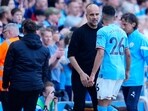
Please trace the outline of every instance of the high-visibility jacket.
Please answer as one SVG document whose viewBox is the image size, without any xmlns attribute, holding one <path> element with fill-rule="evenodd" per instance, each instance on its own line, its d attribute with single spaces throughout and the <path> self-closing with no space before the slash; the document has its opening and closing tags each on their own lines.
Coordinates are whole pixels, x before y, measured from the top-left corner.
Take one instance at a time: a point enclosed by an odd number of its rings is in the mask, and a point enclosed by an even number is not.
<svg viewBox="0 0 148 111">
<path fill-rule="evenodd" d="M 19 40 L 19 38 L 17 37 L 12 37 L 14 38 L 7 39 L 4 41 L 3 42 L 0 46 L 0 90 L 2 90 L 2 81 L 3 71 L 5 58 L 10 44 L 15 41 Z"/>
</svg>

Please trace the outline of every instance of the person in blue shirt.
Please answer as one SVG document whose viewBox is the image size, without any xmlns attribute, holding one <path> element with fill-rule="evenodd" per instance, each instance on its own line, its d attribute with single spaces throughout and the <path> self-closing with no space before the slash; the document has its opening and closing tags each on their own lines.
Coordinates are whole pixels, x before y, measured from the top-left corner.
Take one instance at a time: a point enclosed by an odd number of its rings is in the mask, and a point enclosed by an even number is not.
<svg viewBox="0 0 148 111">
<path fill-rule="evenodd" d="M 128 36 L 129 50 L 130 48 L 131 56 L 131 60 L 130 75 L 128 80 L 123 83 L 122 87 L 124 98 L 127 108 L 128 111 L 138 111 L 137 106 L 138 102 L 142 87 L 144 83 L 144 70 L 145 62 L 148 63 L 148 41 L 146 37 L 144 37 L 144 35 L 138 31 L 137 26 L 138 28 L 138 20 L 136 16 L 134 14 L 130 13 L 126 13 L 122 15 L 121 20 L 121 25 L 123 29 L 124 29 Z"/>
<path fill-rule="evenodd" d="M 128 77 L 130 66 L 130 53 L 128 47 L 127 35 L 126 34 L 120 27 L 114 24 L 115 16 L 115 10 L 112 6 L 106 5 L 105 5 L 102 10 L 102 18 L 104 26 L 100 29 L 97 32 L 97 38 L 96 45 L 97 53 L 95 59 L 95 60 L 91 74 L 89 79 L 90 83 L 90 85 L 94 83 L 95 82 L 93 82 L 98 69 L 100 67 L 99 75 L 98 76 L 96 85 L 98 104 L 98 111 L 109 111 L 110 107 L 110 103 L 112 99 L 116 99 L 116 97 L 119 91 L 121 86 L 124 79 L 128 79 Z M 117 111 L 115 109 L 111 111 Z"/>
</svg>

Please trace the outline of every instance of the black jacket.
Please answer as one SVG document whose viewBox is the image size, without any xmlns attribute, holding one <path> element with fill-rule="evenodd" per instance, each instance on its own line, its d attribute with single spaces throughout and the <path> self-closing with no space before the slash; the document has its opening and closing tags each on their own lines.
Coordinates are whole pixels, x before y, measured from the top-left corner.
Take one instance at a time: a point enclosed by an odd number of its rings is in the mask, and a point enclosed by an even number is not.
<svg viewBox="0 0 148 111">
<path fill-rule="evenodd" d="M 26 34 L 22 39 L 12 43 L 9 48 L 7 54 L 5 61 L 4 67 L 3 82 L 3 88 L 9 88 L 7 87 L 18 90 L 23 91 L 39 90 L 43 88 L 43 79 L 47 77 L 46 76 L 48 73 L 48 60 L 50 55 L 48 49 L 43 46 L 40 40 L 40 38 L 37 34 L 33 34 Z M 9 81 L 10 83 L 10 87 L 9 86 Z"/>
</svg>

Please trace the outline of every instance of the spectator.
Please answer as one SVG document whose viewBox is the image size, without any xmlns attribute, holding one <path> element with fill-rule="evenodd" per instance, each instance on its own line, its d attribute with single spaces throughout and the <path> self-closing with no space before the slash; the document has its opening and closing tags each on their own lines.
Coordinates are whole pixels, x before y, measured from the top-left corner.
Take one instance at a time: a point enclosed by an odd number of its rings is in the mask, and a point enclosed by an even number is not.
<svg viewBox="0 0 148 111">
<path fill-rule="evenodd" d="M 3 24 L 3 26 L 4 26 L 9 23 L 11 19 L 11 15 L 10 10 L 8 6 L 1 6 L 0 9 L 0 19 Z"/>
<path fill-rule="evenodd" d="M 70 40 L 72 33 L 71 31 L 69 34 L 68 33 L 64 39 L 64 55 L 61 57 L 60 62 L 62 64 L 63 68 L 63 74 L 65 77 L 65 91 L 67 92 L 70 102 L 72 99 L 72 91 L 71 78 L 72 72 L 70 62 L 68 58 L 67 57 L 68 48 Z"/>
<path fill-rule="evenodd" d="M 67 13 L 66 15 L 66 8 L 67 8 L 64 0 L 55 0 L 55 8 L 59 9 L 60 11 L 60 18 L 58 22 L 58 26 L 60 27 L 61 25 L 61 28 L 64 24 Z"/>
<path fill-rule="evenodd" d="M 136 0 L 137 2 L 138 8 L 136 9 L 138 9 L 136 13 L 134 14 L 137 16 L 141 16 L 145 15 L 146 9 L 147 7 L 148 9 L 147 3 L 148 5 L 148 1 L 146 0 Z"/>
<path fill-rule="evenodd" d="M 55 87 L 56 91 L 60 90 L 60 80 L 61 70 L 61 66 L 59 62 L 59 60 L 63 54 L 63 51 L 60 51 L 55 43 L 55 41 L 53 39 L 53 30 L 50 28 L 44 28 L 42 29 L 41 30 L 41 36 L 43 44 L 47 47 L 48 47 L 49 51 L 51 55 L 51 58 L 49 60 L 49 64 L 51 72 L 51 75 L 48 74 L 48 76 L 49 80 L 53 82 Z"/>
<path fill-rule="evenodd" d="M 48 0 L 36 0 L 35 4 L 31 7 L 28 7 L 25 11 L 24 17 L 27 18 L 32 18 L 33 21 L 35 18 L 34 14 L 35 10 L 41 10 L 45 11 L 48 7 Z"/>
<path fill-rule="evenodd" d="M 35 33 L 36 31 L 36 25 L 33 21 L 29 20 L 25 20 L 22 25 L 23 29 L 24 36 L 22 39 L 15 42 L 11 44 L 7 53 L 4 66 L 3 83 L 3 89 L 5 89 L 9 88 L 9 92 L 8 90 L 9 96 L 9 108 L 13 111 L 21 111 L 23 107 L 25 111 L 33 111 L 35 110 L 38 97 L 42 90 L 44 86 L 43 82 L 46 81 L 46 76 L 48 73 L 48 64 L 49 54 L 48 49 L 43 46 L 40 40 L 40 37 Z"/>
<path fill-rule="evenodd" d="M 54 96 L 55 91 L 54 84 L 50 82 L 46 82 L 44 87 L 45 87 L 43 91 L 43 96 L 41 96 L 39 97 L 37 102 L 36 111 L 57 111 L 57 104 L 58 98 Z"/>
<path fill-rule="evenodd" d="M 36 24 L 37 24 L 43 27 L 46 27 L 44 26 L 43 26 L 43 22 L 44 22 L 46 17 L 45 16 L 44 11 L 40 10 L 35 10 L 35 11 Z"/>
<path fill-rule="evenodd" d="M 52 41 L 52 29 L 48 28 L 42 28 L 41 27 L 40 32 L 42 43 L 45 47 L 49 47 L 48 46 Z"/>
<path fill-rule="evenodd" d="M 22 33 L 22 31 L 21 26 L 22 28 L 23 15 L 21 9 L 17 8 L 15 8 L 11 10 L 12 20 L 13 23 L 16 23 L 19 29 L 20 33 Z"/>
<path fill-rule="evenodd" d="M 55 27 L 51 27 L 53 31 L 52 32 L 53 36 L 52 34 L 52 43 L 51 41 L 48 47 L 51 54 L 51 55 L 55 55 L 55 54 L 57 55 L 56 60 L 57 58 L 56 62 L 53 62 L 55 63 L 51 65 L 51 79 L 53 80 L 50 80 L 54 83 L 56 91 L 59 91 L 60 89 L 60 81 L 61 83 L 60 79 L 61 73 L 63 69 L 63 68 L 59 61 L 62 56 L 64 55 L 64 51 L 63 48 L 59 47 L 58 48 L 59 38 L 60 40 L 58 29 Z"/>
<path fill-rule="evenodd" d="M 1 6 L 8 6 L 10 10 L 11 11 L 14 7 L 15 9 L 15 5 L 14 0 L 1 0 Z"/>
<path fill-rule="evenodd" d="M 128 36 L 128 41 L 131 54 L 131 56 L 132 62 L 131 60 L 130 74 L 129 79 L 123 83 L 122 88 L 123 93 L 124 97 L 124 98 L 126 105 L 128 111 L 138 111 L 137 107 L 139 99 L 141 92 L 142 87 L 144 83 L 144 78 L 145 74 L 144 71 L 145 61 L 148 65 L 148 49 L 147 51 L 148 45 L 148 41 L 146 37 L 141 33 L 137 30 L 138 24 L 138 20 L 136 16 L 134 14 L 130 13 L 126 13 L 122 15 L 121 20 L 121 25 L 123 29 L 124 29 Z"/>
<path fill-rule="evenodd" d="M 4 63 L 6 55 L 8 49 L 10 44 L 15 41 L 19 40 L 18 36 L 19 32 L 19 30 L 16 24 L 12 23 L 10 23 L 6 25 L 3 30 L 3 35 L 4 35 L 6 39 L 0 46 L 0 76 L 2 79 L 3 74 Z M 0 98 L 2 103 L 3 109 L 3 111 L 8 111 L 9 106 L 8 105 L 8 99 L 7 90 L 4 90 L 2 87 L 2 80 L 0 82 Z"/>
<path fill-rule="evenodd" d="M 0 46 L 1 44 L 5 39 L 3 36 L 2 32 L 3 30 L 3 25 L 1 21 L 0 22 Z"/>
<path fill-rule="evenodd" d="M 12 18 L 12 22 L 19 24 L 22 24 L 23 16 L 22 11 L 18 8 L 13 8 L 11 11 Z M 20 27 L 19 26 L 19 28 L 20 28 Z"/>
<path fill-rule="evenodd" d="M 118 8 L 120 4 L 120 0 L 102 0 L 105 6 L 106 5 L 110 5 L 114 7 L 116 10 Z"/>
<path fill-rule="evenodd" d="M 46 20 L 45 19 L 44 24 L 46 27 L 57 26 L 58 26 L 58 22 L 60 17 L 60 10 L 57 9 L 53 7 L 49 7 L 45 12 Z"/>
<path fill-rule="evenodd" d="M 128 45 L 127 36 L 126 34 L 121 28 L 114 24 L 113 23 L 115 19 L 115 9 L 111 6 L 104 6 L 102 10 L 103 14 L 102 13 L 102 18 L 104 23 L 104 27 L 97 31 L 97 37 L 96 44 L 97 52 L 94 64 L 90 77 L 90 82 L 91 84 L 95 83 L 93 82 L 98 69 L 100 66 L 100 69 L 96 85 L 97 94 L 98 104 L 98 111 L 107 111 L 109 110 L 111 106 L 109 106 L 112 99 L 116 99 L 117 95 L 119 91 L 123 81 L 125 78 L 128 79 L 128 77 L 130 66 L 130 54 L 128 49 Z M 125 61 L 126 59 L 126 63 Z"/>
<path fill-rule="evenodd" d="M 80 23 L 82 19 L 82 16 L 81 18 L 79 14 L 80 12 L 80 6 L 78 2 L 76 1 L 71 1 L 68 5 L 68 14 L 65 20 L 64 26 L 69 28 L 78 26 Z"/>
</svg>

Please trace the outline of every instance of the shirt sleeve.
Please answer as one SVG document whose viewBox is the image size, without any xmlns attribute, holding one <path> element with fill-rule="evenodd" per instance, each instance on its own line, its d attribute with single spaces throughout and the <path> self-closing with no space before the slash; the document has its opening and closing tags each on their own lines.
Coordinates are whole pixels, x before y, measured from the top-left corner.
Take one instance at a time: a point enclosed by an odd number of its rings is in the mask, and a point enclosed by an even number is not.
<svg viewBox="0 0 148 111">
<path fill-rule="evenodd" d="M 142 56 L 146 62 L 148 66 L 148 39 L 143 39 L 141 43 L 140 50 Z"/>
<path fill-rule="evenodd" d="M 102 30 L 98 30 L 97 33 L 96 44 L 96 48 L 100 48 L 104 49 L 106 44 L 106 38 L 104 32 Z"/>
<path fill-rule="evenodd" d="M 80 40 L 81 35 L 82 34 L 78 32 L 80 31 L 74 31 L 72 35 L 70 43 L 68 49 L 68 57 L 75 56 L 77 55 L 78 50 L 80 46 L 81 38 Z"/>
</svg>

